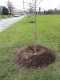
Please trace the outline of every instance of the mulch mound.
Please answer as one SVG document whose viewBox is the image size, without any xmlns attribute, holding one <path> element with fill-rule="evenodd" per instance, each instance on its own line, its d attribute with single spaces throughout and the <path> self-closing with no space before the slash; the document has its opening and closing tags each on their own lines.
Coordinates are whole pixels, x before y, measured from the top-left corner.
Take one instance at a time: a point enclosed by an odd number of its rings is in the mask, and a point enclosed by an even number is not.
<svg viewBox="0 0 60 80">
<path fill-rule="evenodd" d="M 31 24 L 36 22 L 33 21 L 31 21 L 27 23 L 31 23 Z"/>
<path fill-rule="evenodd" d="M 55 58 L 55 55 L 48 49 L 42 46 L 38 45 L 36 47 L 36 52 L 34 52 L 34 47 L 32 44 L 31 46 L 25 47 L 21 49 L 14 53 L 13 62 L 21 68 L 37 68 L 46 66 L 53 62 L 54 62 Z"/>
</svg>

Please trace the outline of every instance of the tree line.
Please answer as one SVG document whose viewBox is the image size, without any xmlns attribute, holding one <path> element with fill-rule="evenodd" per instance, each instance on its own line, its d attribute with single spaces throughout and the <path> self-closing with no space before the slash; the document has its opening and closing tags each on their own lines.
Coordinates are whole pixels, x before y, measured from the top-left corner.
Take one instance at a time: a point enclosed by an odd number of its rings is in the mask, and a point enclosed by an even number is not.
<svg viewBox="0 0 60 80">
<path fill-rule="evenodd" d="M 56 14 L 60 14 L 60 10 L 59 10 L 55 8 L 54 10 L 50 9 L 46 11 L 44 9 L 44 14 L 48 15 L 51 14 L 49 15 Z"/>
</svg>

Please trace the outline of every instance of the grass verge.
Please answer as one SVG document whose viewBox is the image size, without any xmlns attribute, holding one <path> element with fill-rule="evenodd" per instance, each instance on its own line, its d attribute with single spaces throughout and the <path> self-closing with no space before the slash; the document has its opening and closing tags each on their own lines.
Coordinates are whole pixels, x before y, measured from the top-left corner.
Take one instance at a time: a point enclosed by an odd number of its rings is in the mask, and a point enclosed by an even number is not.
<svg viewBox="0 0 60 80">
<path fill-rule="evenodd" d="M 4 15 L 4 18 L 3 15 L 0 15 L 0 19 L 3 19 L 13 17 L 13 15 Z"/>
<path fill-rule="evenodd" d="M 22 47 L 27 46 L 33 44 L 34 44 L 34 24 L 29 23 L 29 22 L 34 20 L 34 17 L 33 16 L 29 18 L 27 16 L 26 18 L 21 20 L 22 21 L 19 21 L 8 28 L 2 32 L 0 34 L 0 80 L 60 80 L 60 16 L 58 15 L 50 15 L 52 16 L 48 15 L 50 16 L 37 16 L 37 25 L 36 23 L 37 27 L 36 29 L 37 33 L 37 44 L 44 46 L 50 49 L 55 53 L 56 57 L 55 63 L 49 65 L 49 66 L 39 69 L 40 70 L 28 69 L 22 70 L 17 67 L 12 61 L 12 59 L 14 52 Z"/>
</svg>

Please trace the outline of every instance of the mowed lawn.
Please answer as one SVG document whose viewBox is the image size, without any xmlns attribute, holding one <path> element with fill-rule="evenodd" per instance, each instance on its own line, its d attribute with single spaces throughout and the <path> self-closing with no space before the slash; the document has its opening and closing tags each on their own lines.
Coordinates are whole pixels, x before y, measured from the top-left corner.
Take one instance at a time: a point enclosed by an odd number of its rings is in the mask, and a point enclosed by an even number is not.
<svg viewBox="0 0 60 80">
<path fill-rule="evenodd" d="M 27 17 L 18 22 L 14 24 L 13 25 L 2 32 L 0 32 L 0 80 L 60 80 L 60 15 L 47 15 L 49 16 L 45 15 L 47 16 L 37 16 L 37 25 L 36 23 L 37 27 L 36 29 L 37 35 L 36 34 L 37 40 L 36 39 L 37 44 L 44 46 L 48 48 L 52 51 L 53 51 L 56 57 L 56 58 L 55 62 L 45 67 L 41 68 L 37 70 L 33 69 L 19 69 L 12 61 L 13 56 L 15 51 L 16 51 L 25 46 L 27 46 L 33 44 L 34 44 L 34 24 L 29 23 L 29 22 L 34 20 L 34 17 L 33 16 L 29 18 Z"/>
</svg>

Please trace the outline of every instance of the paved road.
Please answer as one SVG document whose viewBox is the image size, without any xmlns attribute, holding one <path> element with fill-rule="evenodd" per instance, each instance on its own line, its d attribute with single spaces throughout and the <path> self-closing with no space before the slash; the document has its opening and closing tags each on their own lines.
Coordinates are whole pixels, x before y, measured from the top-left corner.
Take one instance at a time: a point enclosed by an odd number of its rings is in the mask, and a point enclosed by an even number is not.
<svg viewBox="0 0 60 80">
<path fill-rule="evenodd" d="M 19 17 L 15 17 L 6 19 L 0 20 L 0 32 L 1 32 L 7 28 L 11 25 L 24 17 L 25 16 L 21 16 Z"/>
</svg>

